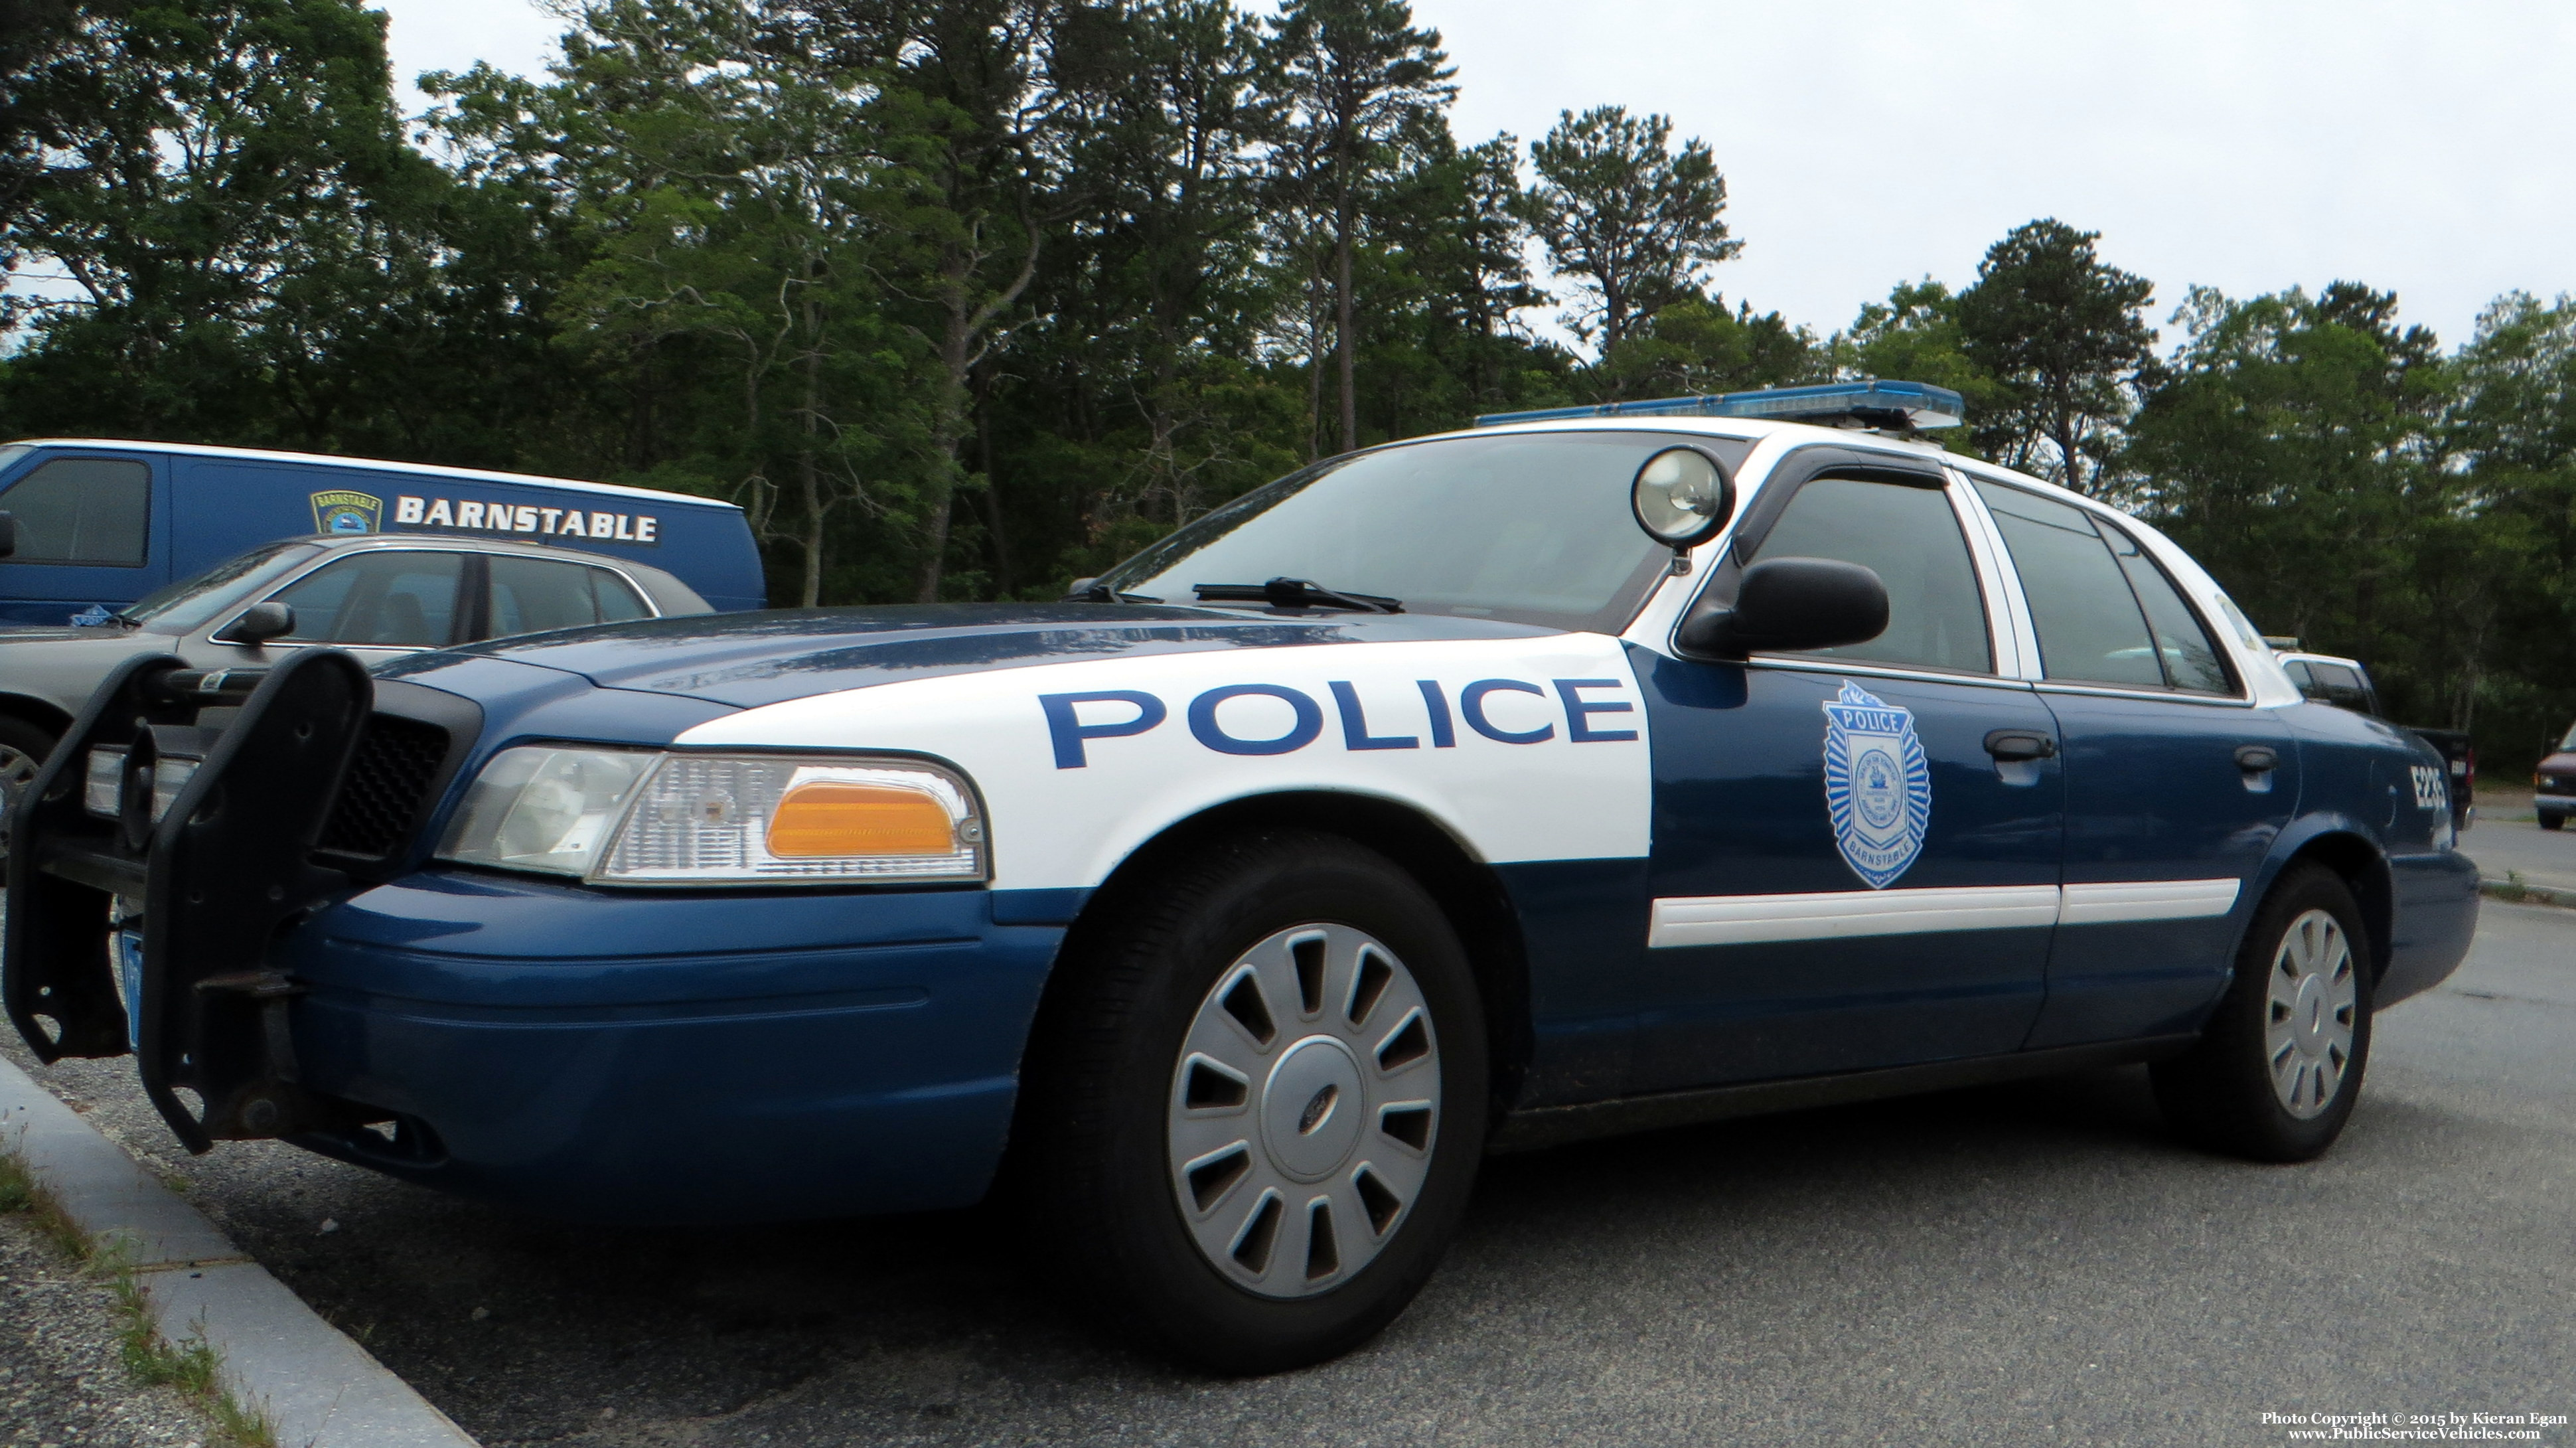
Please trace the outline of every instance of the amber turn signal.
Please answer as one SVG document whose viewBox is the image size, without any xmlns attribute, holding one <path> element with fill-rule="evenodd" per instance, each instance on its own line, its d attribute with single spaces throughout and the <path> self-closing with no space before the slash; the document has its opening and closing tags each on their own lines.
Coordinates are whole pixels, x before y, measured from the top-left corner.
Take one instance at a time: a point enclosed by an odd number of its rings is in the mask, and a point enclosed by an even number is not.
<svg viewBox="0 0 2576 1448">
<path fill-rule="evenodd" d="M 780 858 L 800 858 L 946 854 L 958 848 L 949 814 L 938 799 L 927 792 L 890 785 L 841 781 L 814 781 L 791 788 L 778 803 L 766 832 L 769 853 Z"/>
</svg>

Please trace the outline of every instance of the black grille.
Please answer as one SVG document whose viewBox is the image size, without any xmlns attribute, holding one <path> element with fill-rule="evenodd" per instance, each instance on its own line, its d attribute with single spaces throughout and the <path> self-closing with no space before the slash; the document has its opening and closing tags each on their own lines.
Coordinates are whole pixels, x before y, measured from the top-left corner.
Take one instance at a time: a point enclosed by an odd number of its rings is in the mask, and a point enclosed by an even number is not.
<svg viewBox="0 0 2576 1448">
<path fill-rule="evenodd" d="M 372 713 L 359 737 L 341 792 L 322 835 L 320 848 L 376 858 L 390 856 L 406 842 L 417 825 L 429 785 L 438 772 L 450 746 L 449 732 L 437 726 L 393 715 Z"/>
</svg>

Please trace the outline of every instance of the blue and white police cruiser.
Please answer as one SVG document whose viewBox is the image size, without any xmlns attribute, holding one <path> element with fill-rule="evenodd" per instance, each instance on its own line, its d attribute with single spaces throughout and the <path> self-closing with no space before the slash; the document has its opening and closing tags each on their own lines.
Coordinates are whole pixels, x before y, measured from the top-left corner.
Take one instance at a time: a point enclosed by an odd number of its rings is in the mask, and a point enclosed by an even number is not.
<svg viewBox="0 0 2576 1448">
<path fill-rule="evenodd" d="M 187 1144 L 268 1135 L 430 1185 L 560 1216 L 734 1222 L 964 1205 L 1007 1182 L 1054 1267 L 1204 1365 L 1270 1370 L 1346 1350 L 1395 1316 L 1433 1270 L 1488 1150 L 1743 1113 L 2143 1060 L 2180 1132 L 2265 1161 L 2314 1157 L 2344 1128 L 2362 1083 L 2374 1010 L 2433 986 L 2463 957 L 2477 914 L 2474 867 L 2454 852 L 2439 759 L 2386 724 L 2304 699 L 2214 581 L 2155 531 L 2094 501 L 1913 441 L 1912 428 L 1956 421 L 1955 394 L 1882 381 L 1519 416 L 1318 463 L 1184 528 L 1059 604 L 860 609 L 644 621 L 458 648 L 367 671 L 327 648 L 298 653 L 254 683 L 146 658 L 105 688 L 19 809 L 7 924 L 7 1008 L 40 1055 L 137 1053 L 145 1086 Z"/>
</svg>

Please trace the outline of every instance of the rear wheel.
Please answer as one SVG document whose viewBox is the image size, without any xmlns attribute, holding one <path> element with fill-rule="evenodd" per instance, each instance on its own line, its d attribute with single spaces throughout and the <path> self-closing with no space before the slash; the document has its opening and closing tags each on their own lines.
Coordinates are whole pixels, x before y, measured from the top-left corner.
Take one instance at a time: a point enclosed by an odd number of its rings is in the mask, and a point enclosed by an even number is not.
<svg viewBox="0 0 2576 1448">
<path fill-rule="evenodd" d="M 1332 835 L 1280 830 L 1208 850 L 1070 960 L 1023 1081 L 1026 1157 L 1014 1166 L 1035 1235 L 1086 1300 L 1111 1302 L 1181 1357 L 1222 1372 L 1270 1372 L 1301 1366 L 1347 1351 L 1393 1320 L 1426 1281 L 1457 1227 L 1483 1146 L 1487 1088 L 1484 1020 L 1463 951 L 1435 902 L 1385 857 Z"/>
<path fill-rule="evenodd" d="M 2284 876 L 2259 908 L 2237 958 L 2233 981 L 2196 1047 L 2184 1056 L 2158 1063 L 2150 1071 L 2160 1106 L 2178 1131 L 2216 1149 L 2262 1161 L 2303 1161 L 2322 1154 L 2343 1130 L 2362 1087 L 2371 1034 L 2371 981 L 2366 936 L 2350 892 L 2339 877 L 2319 866 L 2300 866 Z"/>
<path fill-rule="evenodd" d="M 0 868 L 7 861 L 11 823 L 16 805 L 30 786 L 56 741 L 52 735 L 34 725 L 12 717 L 0 716 Z"/>
</svg>

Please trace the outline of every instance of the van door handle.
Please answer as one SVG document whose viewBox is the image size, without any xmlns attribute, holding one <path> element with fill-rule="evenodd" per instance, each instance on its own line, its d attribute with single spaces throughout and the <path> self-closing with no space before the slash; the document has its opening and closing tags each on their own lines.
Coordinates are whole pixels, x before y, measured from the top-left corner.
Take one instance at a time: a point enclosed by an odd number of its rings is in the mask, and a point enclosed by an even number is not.
<svg viewBox="0 0 2576 1448">
<path fill-rule="evenodd" d="M 2238 747 L 2234 753 L 2235 763 L 2240 770 L 2249 774 L 2268 773 L 2278 767 L 2279 759 L 2277 751 L 2269 746 L 2248 744 Z"/>
<path fill-rule="evenodd" d="M 2002 762 L 2032 761 L 2052 757 L 2057 753 L 2056 741 L 2045 733 L 2023 729 L 1999 729 L 1989 732 L 1984 739 L 1984 748 L 1995 759 Z"/>
</svg>

